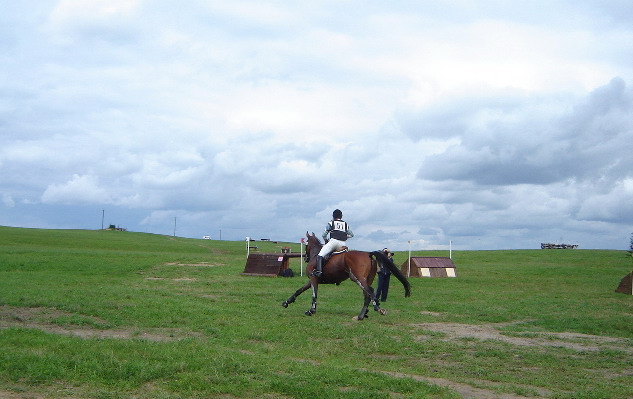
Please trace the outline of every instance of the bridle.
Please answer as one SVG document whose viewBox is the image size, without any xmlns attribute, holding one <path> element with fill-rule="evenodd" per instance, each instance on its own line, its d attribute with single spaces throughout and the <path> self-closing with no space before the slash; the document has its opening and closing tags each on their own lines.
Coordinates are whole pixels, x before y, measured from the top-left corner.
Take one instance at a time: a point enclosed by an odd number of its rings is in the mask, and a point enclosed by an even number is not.
<svg viewBox="0 0 633 399">
<path fill-rule="evenodd" d="M 306 263 L 310 263 L 311 258 L 313 258 L 317 256 L 318 252 L 313 255 L 312 257 L 310 254 L 310 246 L 309 242 L 306 242 L 306 246 L 305 250 L 304 259 Z M 316 250 L 314 251 L 316 252 Z"/>
<path fill-rule="evenodd" d="M 306 244 L 305 252 L 304 257 L 304 261 L 307 263 L 311 262 L 310 261 L 310 255 L 309 246 Z"/>
</svg>

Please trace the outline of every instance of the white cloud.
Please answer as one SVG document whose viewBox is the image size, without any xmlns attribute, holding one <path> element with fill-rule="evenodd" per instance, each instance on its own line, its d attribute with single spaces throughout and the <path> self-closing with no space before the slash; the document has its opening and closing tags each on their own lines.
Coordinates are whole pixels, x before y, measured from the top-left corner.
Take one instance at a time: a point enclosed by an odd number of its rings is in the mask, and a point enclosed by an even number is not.
<svg viewBox="0 0 633 399">
<path fill-rule="evenodd" d="M 13 198 L 9 195 L 4 193 L 2 197 L 3 203 L 6 207 L 11 208 L 15 207 L 15 202 Z"/>
<path fill-rule="evenodd" d="M 72 203 L 80 204 L 88 202 L 97 204 L 110 203 L 111 199 L 107 191 L 99 186 L 98 177 L 89 175 L 79 175 L 75 174 L 69 181 L 61 184 L 52 184 L 48 186 L 42 195 L 41 202 L 50 204 L 57 203 L 67 204 Z"/>
<path fill-rule="evenodd" d="M 115 18 L 128 15 L 137 8 L 140 2 L 132 0 L 60 0 L 51 14 L 51 20 L 62 22 L 71 19 L 99 18 L 102 17 Z"/>
</svg>

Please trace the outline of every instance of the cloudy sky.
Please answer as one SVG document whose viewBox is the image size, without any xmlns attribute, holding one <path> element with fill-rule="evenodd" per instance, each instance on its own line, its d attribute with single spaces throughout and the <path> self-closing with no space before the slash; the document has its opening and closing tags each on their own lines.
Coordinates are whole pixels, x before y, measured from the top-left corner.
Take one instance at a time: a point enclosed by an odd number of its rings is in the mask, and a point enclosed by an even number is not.
<svg viewBox="0 0 633 399">
<path fill-rule="evenodd" d="M 137 231 L 187 237 L 241 240 L 247 236 L 297 242 L 307 231 L 321 233 L 334 208 L 340 208 L 357 236 L 349 244 L 356 249 L 416 248 L 490 249 L 539 248 L 541 242 L 576 243 L 582 248 L 627 249 L 633 228 L 633 5 L 630 0 L 440 1 L 302 1 L 30 0 L 0 0 L 0 225 L 25 227 L 99 229 L 102 222 Z"/>
</svg>

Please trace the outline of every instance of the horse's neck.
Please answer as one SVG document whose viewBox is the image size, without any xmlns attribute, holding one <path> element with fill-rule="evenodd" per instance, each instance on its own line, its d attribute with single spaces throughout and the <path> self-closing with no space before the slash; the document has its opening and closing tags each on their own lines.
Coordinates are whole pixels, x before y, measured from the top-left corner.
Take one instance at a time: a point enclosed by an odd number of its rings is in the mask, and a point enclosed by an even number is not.
<svg viewBox="0 0 633 399">
<path fill-rule="evenodd" d="M 316 257 L 320 251 L 322 247 L 323 246 L 316 246 L 312 249 L 310 249 L 309 254 L 310 254 L 310 258 Z"/>
<path fill-rule="evenodd" d="M 308 241 L 313 241 L 308 243 L 309 247 L 308 251 L 311 259 L 315 257 L 319 253 L 323 246 L 317 239 L 313 240 L 311 239 Z"/>
</svg>

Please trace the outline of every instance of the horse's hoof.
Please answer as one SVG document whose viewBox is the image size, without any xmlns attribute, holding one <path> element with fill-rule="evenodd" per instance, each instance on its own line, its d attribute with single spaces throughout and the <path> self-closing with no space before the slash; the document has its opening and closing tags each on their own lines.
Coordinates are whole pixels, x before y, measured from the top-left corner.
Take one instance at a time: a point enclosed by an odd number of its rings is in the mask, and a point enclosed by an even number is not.
<svg viewBox="0 0 633 399">
<path fill-rule="evenodd" d="M 381 315 L 385 315 L 387 314 L 387 310 L 382 308 L 379 311 L 379 312 Z"/>
<path fill-rule="evenodd" d="M 286 301 L 285 300 L 282 304 L 283 307 L 286 308 L 288 307 L 288 302 Z"/>
<path fill-rule="evenodd" d="M 309 310 L 310 311 L 306 311 L 305 314 L 306 315 L 308 316 L 312 316 L 314 313 L 313 312 Z"/>
<path fill-rule="evenodd" d="M 352 320 L 357 321 L 359 321 L 360 320 L 358 316 L 354 316 L 352 319 Z"/>
</svg>

